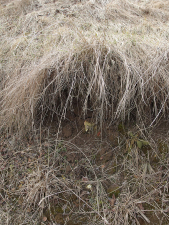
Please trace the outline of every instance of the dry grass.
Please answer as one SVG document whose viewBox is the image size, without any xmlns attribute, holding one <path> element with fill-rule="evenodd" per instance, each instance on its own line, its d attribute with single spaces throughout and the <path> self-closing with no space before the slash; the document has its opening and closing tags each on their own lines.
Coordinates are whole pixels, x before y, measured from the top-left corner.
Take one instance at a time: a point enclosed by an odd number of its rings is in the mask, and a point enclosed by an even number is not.
<svg viewBox="0 0 169 225">
<path fill-rule="evenodd" d="M 1 138 L 2 155 L 0 164 L 1 168 L 0 195 L 1 207 L 0 211 L 1 219 L 0 224 L 69 224 L 77 224 L 81 225 L 86 224 L 155 224 L 168 224 L 169 219 L 168 214 L 169 210 L 168 189 L 169 184 L 168 179 L 168 141 L 160 142 L 150 148 L 139 149 L 136 143 L 126 135 L 119 135 L 119 146 L 112 148 L 108 142 L 102 142 L 94 140 L 91 142 L 92 149 L 87 143 L 80 147 L 76 146 L 70 141 L 59 141 L 57 145 L 55 140 L 49 139 L 44 140 L 40 143 L 25 146 L 22 140 L 15 136 L 15 138 L 9 137 L 5 139 Z M 102 144 L 106 150 L 104 154 L 100 152 L 104 149 L 102 149 Z M 75 161 L 71 162 L 71 157 L 75 157 Z M 107 154 L 110 159 L 105 161 Z M 102 158 L 99 162 L 100 155 Z"/>
<path fill-rule="evenodd" d="M 155 1 L 150 2 L 122 1 L 85 1 L 79 2 L 67 1 L 38 1 L 12 1 L 7 4 L 1 5 L 0 11 L 1 17 L 1 110 L 0 118 L 2 127 L 7 127 L 16 130 L 31 129 L 48 117 L 55 115 L 65 116 L 67 109 L 72 109 L 72 100 L 76 100 L 83 109 L 84 115 L 89 107 L 94 111 L 94 115 L 98 122 L 108 118 L 113 121 L 118 118 L 125 119 L 134 113 L 137 118 L 137 122 L 142 121 L 151 123 L 154 118 L 162 115 L 166 116 L 168 111 L 168 54 L 168 19 L 169 13 L 167 9 L 168 5 L 167 1 L 162 3 Z"/>
<path fill-rule="evenodd" d="M 52 225 L 56 223 L 72 225 L 76 221 L 80 224 L 139 224 L 143 221 L 148 224 L 168 224 L 168 170 L 168 138 L 161 142 L 149 137 L 147 130 L 139 130 L 142 139 L 150 141 L 151 148 L 142 150 L 138 146 L 136 136 L 130 138 L 127 133 L 119 134 L 117 146 L 113 146 L 103 137 L 103 141 L 91 140 L 84 145 L 80 147 L 71 141 L 52 140 L 48 132 L 48 138 L 43 140 L 41 129 L 43 125 L 48 126 L 48 122 L 54 122 L 59 135 L 61 123 L 66 117 L 68 111 L 75 112 L 78 104 L 80 115 L 84 118 L 88 116 L 88 112 L 92 110 L 92 116 L 97 124 L 102 128 L 103 123 L 110 124 L 117 120 L 127 121 L 133 120 L 140 125 L 152 126 L 162 117 L 168 119 L 169 95 L 169 4 L 167 0 L 160 1 L 128 0 L 53 0 L 22 0 L 12 1 L 0 2 L 0 126 L 1 130 L 0 169 L 0 215 L 1 219 L 0 224 L 48 224 Z M 97 158 L 103 148 L 107 149 L 105 154 L 110 154 L 108 162 L 101 162 Z M 117 191 L 113 191 L 116 201 L 108 198 L 107 187 L 116 184 Z M 65 158 L 70 155 L 76 155 L 71 163 Z M 59 214 L 63 214 L 61 220 L 57 221 Z M 89 183 L 92 189 L 86 188 Z M 40 130 L 38 137 L 36 129 Z M 87 175 L 87 181 L 83 180 Z"/>
</svg>

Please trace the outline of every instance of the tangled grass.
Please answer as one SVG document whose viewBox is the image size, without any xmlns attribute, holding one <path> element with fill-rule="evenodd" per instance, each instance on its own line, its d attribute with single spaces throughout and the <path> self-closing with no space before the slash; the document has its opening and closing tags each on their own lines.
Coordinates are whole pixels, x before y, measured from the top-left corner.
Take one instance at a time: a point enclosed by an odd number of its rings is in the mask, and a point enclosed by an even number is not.
<svg viewBox="0 0 169 225">
<path fill-rule="evenodd" d="M 137 2 L 131 1 L 68 1 L 25 1 L 11 1 L 7 4 L 2 4 L 0 9 L 1 17 L 1 100 L 1 111 L 0 115 L 1 127 L 17 130 L 32 129 L 37 124 L 43 123 L 47 115 L 52 119 L 54 114 L 64 118 L 68 109 L 73 110 L 73 100 L 79 103 L 85 115 L 88 108 L 92 109 L 95 118 L 102 123 L 107 117 L 112 121 L 119 119 L 124 120 L 134 114 L 138 122 L 149 122 L 149 125 L 162 115 L 167 117 L 168 107 L 168 64 L 169 60 L 168 39 L 168 1 Z"/>
<path fill-rule="evenodd" d="M 168 224 L 169 201 L 168 189 L 169 185 L 168 178 L 168 137 L 157 141 L 157 135 L 151 139 L 147 130 L 142 131 L 142 125 L 151 126 L 157 123 L 162 117 L 168 119 L 169 95 L 169 21 L 169 4 L 167 0 L 160 1 L 154 0 L 80 0 L 19 0 L 13 1 L 9 0 L 0 2 L 0 125 L 1 129 L 0 158 L 0 215 L 1 219 L 0 224 L 64 224 L 73 225 L 77 220 L 77 224 Z M 77 105 L 80 110 L 78 117 L 88 118 L 88 111 L 92 112 L 92 117 L 99 126 L 110 124 L 116 121 L 129 121 L 134 120 L 139 126 L 139 134 L 128 135 L 126 131 L 113 136 L 113 142 L 106 140 L 107 136 L 101 140 L 80 131 L 77 136 L 67 141 L 50 137 L 48 129 L 48 137 L 42 137 L 42 125 L 48 127 L 48 121 L 57 123 L 58 132 L 69 111 L 75 112 Z M 138 145 L 139 140 L 145 140 L 149 143 L 148 147 L 143 148 Z M 73 143 L 78 137 L 81 141 L 80 146 Z M 109 186 L 113 186 L 112 193 L 108 193 Z M 37 128 L 41 131 L 32 134 Z M 118 143 L 113 143 L 116 138 Z"/>
</svg>

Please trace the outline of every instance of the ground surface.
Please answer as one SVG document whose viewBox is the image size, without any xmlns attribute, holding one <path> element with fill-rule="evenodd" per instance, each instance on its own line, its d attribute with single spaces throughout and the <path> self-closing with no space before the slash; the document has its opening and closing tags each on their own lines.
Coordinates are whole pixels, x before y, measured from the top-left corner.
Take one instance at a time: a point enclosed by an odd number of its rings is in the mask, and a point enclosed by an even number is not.
<svg viewBox="0 0 169 225">
<path fill-rule="evenodd" d="M 168 121 L 169 99 L 169 0 L 147 0 L 35 0 L 1 0 L 0 5 L 0 180 L 0 225 L 86 225 L 101 225 L 105 224 L 118 225 L 148 225 L 169 225 L 169 126 Z"/>
<path fill-rule="evenodd" d="M 118 125 L 104 126 L 101 131 L 97 126 L 97 130 L 85 132 L 84 121 L 92 122 L 91 118 L 72 117 L 68 114 L 67 118 L 60 126 L 60 132 L 57 137 L 57 130 L 54 123 L 42 128 L 40 133 L 34 134 L 29 139 L 25 138 L 21 140 L 17 135 L 13 136 L 1 135 L 1 144 L 0 149 L 1 159 L 0 163 L 1 169 L 1 184 L 0 193 L 1 211 L 2 219 L 0 224 L 67 224 L 71 225 L 90 224 L 104 224 L 106 220 L 111 224 L 120 224 L 126 220 L 126 224 L 130 223 L 145 224 L 161 224 L 168 224 L 168 209 L 169 205 L 168 194 L 168 143 L 165 134 L 166 130 L 164 124 L 155 129 L 153 132 L 155 139 L 151 138 L 151 148 L 149 145 L 140 147 L 137 140 L 144 140 L 143 132 L 137 128 L 133 129 L 121 124 Z M 127 219 L 122 216 L 128 216 Z M 163 140 L 159 138 L 163 136 Z"/>
</svg>

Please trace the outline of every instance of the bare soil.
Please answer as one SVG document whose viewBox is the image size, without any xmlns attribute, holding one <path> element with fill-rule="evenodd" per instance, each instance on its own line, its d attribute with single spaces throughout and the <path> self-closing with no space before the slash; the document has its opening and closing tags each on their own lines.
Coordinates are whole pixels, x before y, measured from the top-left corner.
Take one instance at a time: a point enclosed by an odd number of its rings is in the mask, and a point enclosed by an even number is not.
<svg viewBox="0 0 169 225">
<path fill-rule="evenodd" d="M 128 188 L 131 188 L 132 193 L 137 192 L 135 198 L 144 199 L 147 194 L 157 189 L 158 191 L 154 193 L 153 197 L 159 205 L 163 204 L 159 192 L 163 189 L 162 184 L 159 188 L 158 181 L 161 185 L 166 179 L 167 165 L 162 166 L 161 160 L 156 155 L 163 154 L 168 158 L 168 145 L 166 141 L 167 129 L 166 123 L 160 125 L 153 130 L 151 135 L 152 139 L 158 146 L 158 150 L 156 153 L 150 146 L 139 149 L 137 145 L 137 138 L 144 138 L 143 134 L 136 126 L 132 129 L 121 123 L 112 125 L 105 123 L 101 130 L 99 125 L 95 131 L 85 132 L 84 121 L 92 122 L 92 116 L 84 118 L 73 113 L 68 113 L 66 119 L 59 125 L 55 120 L 53 122 L 41 127 L 41 131 L 20 139 L 17 135 L 11 136 L 2 133 L 0 150 L 1 158 L 1 179 L 0 198 L 2 209 L 6 208 L 10 203 L 10 208 L 6 212 L 10 218 L 10 224 L 18 224 L 25 223 L 29 219 L 31 222 L 36 216 L 36 224 L 67 224 L 72 225 L 89 224 L 92 217 L 96 213 L 96 220 L 101 220 L 94 208 L 96 199 L 97 185 L 100 185 L 102 192 L 102 200 L 107 208 L 101 207 L 108 214 L 113 216 L 117 201 L 119 201 L 126 188 L 125 182 L 135 178 L 133 185 L 129 184 Z M 140 200 L 141 203 L 136 203 L 135 207 L 142 211 L 144 216 L 140 216 L 141 215 L 136 213 L 136 217 L 140 224 L 159 224 L 159 218 L 161 218 L 164 224 L 168 224 L 167 216 L 164 217 L 162 213 L 153 211 L 155 207 L 150 204 Z M 144 190 L 138 191 L 140 187 L 135 184 L 142 176 L 139 172 L 143 162 L 149 160 L 154 171 L 156 179 L 151 181 L 152 189 L 148 184 L 148 190 Z M 138 170 L 132 172 L 131 168 L 129 169 L 131 163 L 137 164 Z M 168 214 L 168 200 L 165 204 L 165 214 Z M 58 187 L 56 183 L 51 180 L 55 178 L 58 180 Z M 164 191 L 166 199 L 168 195 L 168 189 Z M 134 138 L 127 134 L 133 131 Z M 151 223 L 147 223 L 144 217 L 148 218 Z M 0 224 L 5 224 L 5 216 Z M 148 176 L 151 176 L 151 172 L 147 170 Z M 48 175 L 48 173 L 52 173 L 53 178 Z"/>
</svg>

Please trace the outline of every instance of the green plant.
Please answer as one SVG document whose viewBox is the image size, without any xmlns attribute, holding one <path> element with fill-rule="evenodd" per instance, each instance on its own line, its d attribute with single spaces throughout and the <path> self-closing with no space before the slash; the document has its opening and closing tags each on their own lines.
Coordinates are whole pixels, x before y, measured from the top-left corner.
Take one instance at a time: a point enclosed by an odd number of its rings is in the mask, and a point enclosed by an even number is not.
<svg viewBox="0 0 169 225">
<path fill-rule="evenodd" d="M 134 135 L 132 132 L 128 132 L 128 136 L 130 137 L 126 140 L 126 149 L 127 151 L 131 151 L 134 146 L 136 146 L 140 149 L 144 146 L 149 146 L 150 144 L 148 141 L 141 139 L 137 136 L 139 135 L 137 134 Z"/>
</svg>

